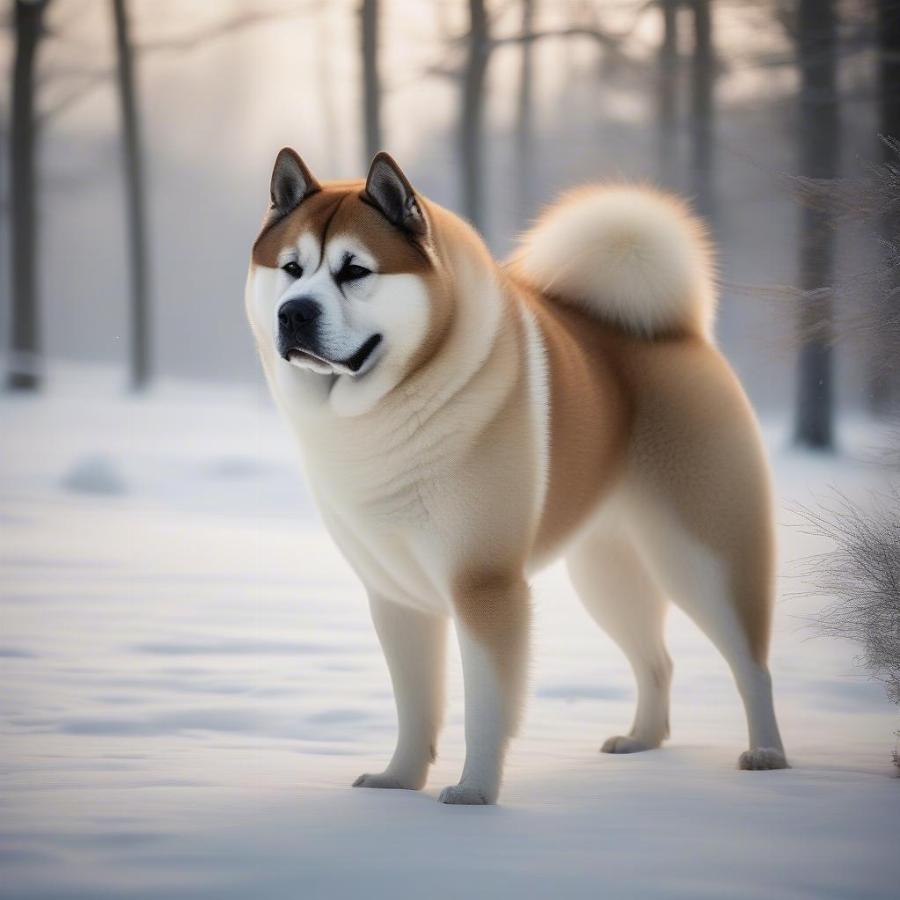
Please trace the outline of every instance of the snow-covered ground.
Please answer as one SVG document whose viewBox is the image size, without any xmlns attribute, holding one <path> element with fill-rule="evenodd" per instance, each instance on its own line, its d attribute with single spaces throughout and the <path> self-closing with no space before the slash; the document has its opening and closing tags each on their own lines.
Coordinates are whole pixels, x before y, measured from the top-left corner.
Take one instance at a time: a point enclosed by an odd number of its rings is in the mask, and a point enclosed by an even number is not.
<svg viewBox="0 0 900 900">
<path fill-rule="evenodd" d="M 670 648 L 676 664 L 671 741 L 664 750 L 631 756 L 601 755 L 601 741 L 629 726 L 635 691 L 624 659 L 581 609 L 558 566 L 538 578 L 534 676 L 528 715 L 510 756 L 501 807 L 447 807 L 434 802 L 439 788 L 456 780 L 463 757 L 461 689 L 455 657 L 448 719 L 431 781 L 425 793 L 350 790 L 354 777 L 381 766 L 393 749 L 394 713 L 387 673 L 370 626 L 362 590 L 328 539 L 307 496 L 291 441 L 263 394 L 164 389 L 140 401 L 59 387 L 47 399 L 0 399 L 0 757 L 0 897 L 29 898 L 490 898 L 896 898 L 900 889 L 900 785 L 889 762 L 897 719 L 880 686 L 868 682 L 854 665 L 855 647 L 813 635 L 805 620 L 825 600 L 805 595 L 797 561 L 824 548 L 793 525 L 792 505 L 827 497 L 830 484 L 855 497 L 878 485 L 878 471 L 863 462 L 867 430 L 856 428 L 836 461 L 795 455 L 772 433 L 783 559 L 772 659 L 781 723 L 793 769 L 762 774 L 735 770 L 746 737 L 738 697 L 722 660 L 683 615 L 670 617 Z"/>
</svg>

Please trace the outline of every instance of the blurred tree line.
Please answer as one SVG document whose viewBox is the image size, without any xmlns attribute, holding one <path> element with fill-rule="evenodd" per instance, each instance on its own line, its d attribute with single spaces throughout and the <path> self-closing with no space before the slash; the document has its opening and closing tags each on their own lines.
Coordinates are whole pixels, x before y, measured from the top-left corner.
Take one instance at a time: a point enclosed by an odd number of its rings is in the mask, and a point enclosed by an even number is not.
<svg viewBox="0 0 900 900">
<path fill-rule="evenodd" d="M 40 47 L 47 35 L 46 14 L 53 0 L 14 0 L 13 9 L 16 47 L 12 81 L 12 107 L 10 188 L 12 227 L 12 310 L 9 387 L 16 390 L 33 390 L 40 386 L 42 346 L 37 274 L 39 255 L 37 209 L 39 188 L 36 169 L 37 147 L 40 125 L 37 113 L 37 63 Z M 126 177 L 127 201 L 126 208 L 131 280 L 131 379 L 134 387 L 142 387 L 149 381 L 151 354 L 146 222 L 142 152 L 134 72 L 134 54 L 130 36 L 128 12 L 125 0 L 111 0 L 111 13 L 114 22 L 117 66 L 116 77 L 120 102 L 123 155 Z"/>
<path fill-rule="evenodd" d="M 518 207 L 524 217 L 534 209 L 534 48 L 539 41 L 590 42 L 601 58 L 615 59 L 628 45 L 638 24 L 649 16 L 658 17 L 656 136 L 659 180 L 663 185 L 686 184 L 698 211 L 716 228 L 716 85 L 720 62 L 716 55 L 717 14 L 728 0 L 638 0 L 614 5 L 630 9 L 631 25 L 613 30 L 604 23 L 609 2 L 585 0 L 568 4 L 568 23 L 551 28 L 541 27 L 541 7 L 552 0 L 457 0 L 467 25 L 462 33 L 445 35 L 443 57 L 426 74 L 451 80 L 458 89 L 457 158 L 460 171 L 459 210 L 477 227 L 484 227 L 486 78 L 494 55 L 514 51 L 519 57 L 514 144 Z M 900 0 L 768 0 L 772 18 L 791 36 L 793 54 L 763 61 L 759 65 L 794 68 L 798 73 L 795 122 L 796 176 L 819 183 L 838 177 L 841 164 L 839 67 L 848 55 L 876 46 L 879 60 L 880 134 L 900 139 Z M 10 22 L 16 41 L 11 83 L 10 188 L 12 295 L 8 387 L 17 390 L 37 390 L 42 380 L 42 348 L 37 268 L 39 256 L 37 211 L 40 179 L 36 164 L 41 124 L 37 101 L 40 83 L 36 76 L 42 45 L 55 37 L 47 25 L 47 12 L 55 0 L 11 0 Z M 76 80 L 61 105 L 73 104 L 105 79 L 114 78 L 118 91 L 130 288 L 130 383 L 140 390 L 152 381 L 154 353 L 139 72 L 142 56 L 162 50 L 185 52 L 221 35 L 293 12 L 315 11 L 325 0 L 247 11 L 184 37 L 143 44 L 130 33 L 130 0 L 108 0 L 117 62 L 112 72 L 93 72 Z M 797 265 L 797 373 L 793 431 L 798 445 L 829 450 L 834 444 L 834 351 L 840 335 L 834 315 L 836 215 L 821 191 L 817 202 L 802 206 Z M 382 118 L 383 89 L 380 54 L 384 0 L 357 0 L 356 21 L 360 59 L 360 124 L 366 164 L 378 149 L 392 146 Z M 892 407 L 897 348 L 880 329 L 874 329 L 881 346 L 873 356 L 870 396 L 873 411 L 883 413 Z M 518 8 L 518 29 L 500 33 L 497 20 L 514 5 Z M 880 297 L 878 316 L 897 316 L 896 290 Z M 888 210 L 881 219 L 886 241 L 897 234 L 897 210 Z M 688 134 L 689 159 L 681 160 L 675 150 L 677 132 Z M 442 15 L 444 3 L 434 3 L 435 15 Z"/>
</svg>

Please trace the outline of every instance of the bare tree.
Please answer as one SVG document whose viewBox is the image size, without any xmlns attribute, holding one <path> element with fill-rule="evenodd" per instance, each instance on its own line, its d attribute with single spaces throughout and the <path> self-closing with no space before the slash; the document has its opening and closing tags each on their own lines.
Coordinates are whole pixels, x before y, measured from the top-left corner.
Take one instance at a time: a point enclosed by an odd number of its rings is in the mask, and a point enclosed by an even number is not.
<svg viewBox="0 0 900 900">
<path fill-rule="evenodd" d="M 880 127 L 883 135 L 896 139 L 900 138 L 900 71 L 900 0 L 878 0 L 878 25 L 880 88 L 879 98 L 880 104 Z M 894 156 L 885 144 L 883 154 L 885 160 L 892 160 Z"/>
<path fill-rule="evenodd" d="M 828 212 L 835 224 L 852 227 L 858 238 L 862 237 L 882 252 L 862 268 L 851 272 L 843 281 L 852 284 L 855 297 L 871 297 L 873 302 L 846 304 L 833 311 L 829 324 L 830 341 L 837 349 L 846 339 L 854 339 L 870 347 L 869 361 L 871 378 L 886 378 L 895 372 L 900 353 L 900 227 L 896 214 L 900 207 L 900 139 L 882 136 L 883 156 L 880 162 L 864 162 L 859 171 L 848 177 L 829 179 L 795 177 L 790 180 L 799 199 L 805 205 Z M 877 347 L 883 354 L 870 352 Z"/>
<path fill-rule="evenodd" d="M 674 186 L 676 142 L 678 44 L 678 11 L 681 0 L 660 0 L 660 7 L 663 25 L 663 36 L 659 47 L 658 68 L 658 169 L 660 181 L 670 187 Z"/>
<path fill-rule="evenodd" d="M 800 349 L 798 363 L 794 434 L 796 443 L 804 447 L 827 450 L 833 447 L 832 325 L 833 242 L 834 238 L 833 217 L 827 205 L 803 207 L 799 253 L 799 274 L 803 295 L 800 301 L 799 320 Z M 801 77 L 798 130 L 800 175 L 808 178 L 831 179 L 838 175 L 840 137 L 836 86 L 837 16 L 834 0 L 799 0 L 796 25 L 797 54 Z"/>
<path fill-rule="evenodd" d="M 888 139 L 881 142 L 883 163 L 887 166 L 896 165 L 897 159 L 890 142 L 900 140 L 900 0 L 878 0 L 879 86 L 880 116 L 880 130 L 883 137 Z M 886 413 L 891 407 L 897 378 L 898 364 L 895 357 L 896 350 L 885 338 L 884 332 L 880 332 L 874 349 L 869 380 L 870 406 L 875 413 Z M 895 247 L 900 237 L 900 208 L 888 207 L 882 217 L 883 240 L 888 253 Z M 896 265 L 890 270 L 888 291 L 876 300 L 882 305 L 881 315 L 891 320 L 900 291 L 900 280 Z"/>
<path fill-rule="evenodd" d="M 518 203 L 519 218 L 522 219 L 531 214 L 534 202 L 533 177 L 533 98 L 534 80 L 533 41 L 524 41 L 521 46 L 520 71 L 515 132 L 516 192 Z M 521 0 L 521 29 L 523 34 L 532 33 L 534 26 L 536 0 Z"/>
<path fill-rule="evenodd" d="M 714 165 L 712 133 L 713 129 L 713 97 L 715 70 L 713 51 L 713 26 L 710 0 L 692 0 L 693 26 L 694 43 L 691 68 L 691 127 L 692 145 L 691 168 L 691 190 L 701 213 L 708 218 L 714 218 Z"/>
<path fill-rule="evenodd" d="M 469 0 L 469 29 L 467 37 L 467 56 L 462 85 L 459 131 L 460 155 L 462 170 L 462 212 L 476 228 L 483 231 L 483 134 L 484 88 L 491 47 L 489 23 L 484 0 Z"/>
<path fill-rule="evenodd" d="M 16 47 L 12 81 L 12 108 L 10 185 L 12 237 L 12 305 L 9 387 L 16 390 L 34 390 L 40 387 L 41 379 L 40 360 L 42 349 L 37 271 L 38 222 L 36 161 L 38 132 L 35 111 L 35 72 L 39 47 L 44 34 L 44 16 L 50 0 L 15 0 L 14 19 Z"/>
<path fill-rule="evenodd" d="M 10 146 L 11 169 L 9 173 L 12 229 L 12 309 L 8 385 L 13 389 L 28 390 L 40 387 L 42 348 L 36 268 L 38 232 L 36 158 L 40 125 L 65 113 L 116 77 L 121 107 L 131 285 L 131 381 L 134 388 L 147 384 L 151 374 L 151 337 L 147 253 L 147 234 L 143 159 L 134 71 L 134 58 L 141 53 L 182 53 L 242 30 L 289 16 L 301 15 L 313 8 L 313 1 L 242 13 L 193 32 L 137 45 L 130 39 L 126 0 L 112 0 L 117 56 L 116 69 L 101 68 L 79 71 L 73 87 L 39 114 L 35 100 L 39 86 L 35 74 L 39 46 L 47 35 L 43 23 L 51 0 L 13 0 L 16 51 L 12 82 L 12 122 Z"/>
<path fill-rule="evenodd" d="M 823 631 L 860 642 L 864 651 L 860 661 L 873 677 L 885 682 L 891 700 L 900 706 L 900 479 L 900 429 L 886 431 L 887 444 L 869 455 L 869 463 L 882 465 L 886 479 L 884 489 L 861 503 L 838 494 L 829 502 L 819 500 L 815 508 L 800 508 L 804 522 L 815 533 L 831 539 L 833 546 L 829 552 L 810 559 L 806 574 L 816 591 L 832 595 L 833 603 L 817 614 L 816 621 Z M 890 360 L 900 359 L 900 292 L 897 287 L 900 270 L 900 231 L 885 232 L 884 224 L 900 206 L 900 140 L 883 136 L 884 156 L 880 162 L 864 165 L 861 174 L 832 180 L 795 179 L 805 204 L 828 209 L 837 221 L 855 225 L 858 234 L 884 251 L 874 264 L 853 275 L 854 289 L 860 294 L 873 296 L 877 302 L 841 309 L 831 325 L 835 341 L 859 336 L 870 344 L 876 337 Z M 894 762 L 900 767 L 900 757 L 895 751 Z"/>
<path fill-rule="evenodd" d="M 468 0 L 469 27 L 462 41 L 467 51 L 463 67 L 440 64 L 429 67 L 428 72 L 461 82 L 461 99 L 459 115 L 459 150 L 462 178 L 462 212 L 478 229 L 483 229 L 483 129 L 485 82 L 490 56 L 498 47 L 523 46 L 549 39 L 588 39 L 610 53 L 617 53 L 620 42 L 635 29 L 647 4 L 640 5 L 630 29 L 620 34 L 612 34 L 596 26 L 576 25 L 559 29 L 536 30 L 532 28 L 513 34 L 496 37 L 492 35 L 485 0 Z"/>
<path fill-rule="evenodd" d="M 117 83 L 121 114 L 128 245 L 130 264 L 130 380 L 133 389 L 140 389 L 146 386 L 151 376 L 152 337 L 150 320 L 147 254 L 147 232 L 143 157 L 134 72 L 134 52 L 129 30 L 128 12 L 125 0 L 112 0 L 117 61 Z"/>
<path fill-rule="evenodd" d="M 362 0 L 359 12 L 363 79 L 363 106 L 365 165 L 369 163 L 382 147 L 381 98 L 381 89 L 378 64 L 379 6 L 378 0 Z"/>
</svg>

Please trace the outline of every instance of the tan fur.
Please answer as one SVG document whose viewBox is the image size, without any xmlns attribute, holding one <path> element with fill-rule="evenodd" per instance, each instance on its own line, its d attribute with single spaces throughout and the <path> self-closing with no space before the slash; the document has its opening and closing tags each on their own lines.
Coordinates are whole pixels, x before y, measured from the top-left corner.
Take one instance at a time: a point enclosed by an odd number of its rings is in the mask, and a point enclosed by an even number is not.
<svg viewBox="0 0 900 900">
<path fill-rule="evenodd" d="M 754 416 L 742 388 L 720 353 L 707 341 L 690 333 L 662 335 L 650 340 L 629 335 L 574 307 L 554 302 L 528 284 L 514 258 L 512 292 L 534 312 L 544 340 L 550 372 L 551 438 L 548 498 L 532 552 L 540 558 L 565 544 L 614 486 L 627 461 L 637 483 L 665 498 L 682 524 L 732 567 L 738 610 L 757 662 L 764 662 L 768 652 L 774 567 L 774 540 L 768 476 Z M 678 201 L 677 210 L 683 216 L 685 207 Z"/>
<path fill-rule="evenodd" d="M 757 662 L 765 661 L 768 649 L 774 570 L 774 540 L 769 482 L 760 439 L 748 400 L 729 366 L 715 348 L 697 337 L 646 344 L 636 343 L 619 357 L 620 371 L 625 375 L 635 406 L 633 450 L 630 464 L 641 490 L 663 497 L 684 526 L 730 565 L 740 615 Z"/>
<path fill-rule="evenodd" d="M 578 309 L 550 303 L 531 287 L 520 281 L 513 281 L 512 287 L 517 299 L 533 312 L 544 343 L 549 369 L 550 405 L 550 461 L 546 502 L 531 553 L 537 559 L 555 557 L 571 536 L 591 515 L 622 473 L 631 425 L 633 403 L 621 376 L 614 367 L 610 349 L 616 342 L 621 343 L 622 337 Z"/>
</svg>

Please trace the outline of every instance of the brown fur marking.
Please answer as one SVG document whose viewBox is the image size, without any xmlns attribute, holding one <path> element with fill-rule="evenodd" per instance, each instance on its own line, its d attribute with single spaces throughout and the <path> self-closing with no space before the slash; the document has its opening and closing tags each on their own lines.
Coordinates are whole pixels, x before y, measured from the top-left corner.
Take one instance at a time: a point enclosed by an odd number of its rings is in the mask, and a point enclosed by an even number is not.
<svg viewBox="0 0 900 900">
<path fill-rule="evenodd" d="M 526 305 L 534 314 L 547 358 L 549 385 L 550 419 L 549 469 L 545 507 L 536 538 L 535 551 L 539 557 L 552 555 L 595 510 L 604 495 L 614 484 L 623 468 L 631 422 L 630 399 L 614 366 L 614 358 L 609 351 L 611 342 L 623 339 L 597 320 L 576 308 L 559 305 L 520 287 Z"/>
</svg>

